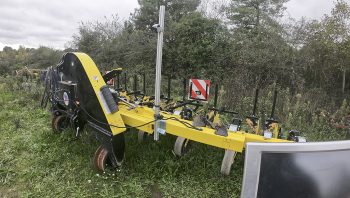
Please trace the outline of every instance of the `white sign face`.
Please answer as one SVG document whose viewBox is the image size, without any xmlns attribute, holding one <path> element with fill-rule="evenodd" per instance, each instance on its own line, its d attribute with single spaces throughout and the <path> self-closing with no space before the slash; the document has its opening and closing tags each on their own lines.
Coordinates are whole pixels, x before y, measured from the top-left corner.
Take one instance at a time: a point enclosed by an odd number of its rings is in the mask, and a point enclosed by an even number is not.
<svg viewBox="0 0 350 198">
<path fill-rule="evenodd" d="M 69 104 L 69 97 L 67 93 L 65 92 L 64 91 L 63 96 L 64 103 L 67 107 Z"/>
<path fill-rule="evenodd" d="M 234 132 L 238 131 L 238 125 L 231 124 L 230 123 L 229 130 Z"/>
<path fill-rule="evenodd" d="M 174 113 L 174 115 L 178 115 L 178 117 L 181 113 L 181 111 L 179 110 L 175 110 Z"/>
<path fill-rule="evenodd" d="M 301 143 L 306 143 L 307 142 L 305 137 L 298 136 L 298 142 Z"/>
<path fill-rule="evenodd" d="M 271 133 L 273 132 L 268 131 L 264 131 L 264 138 L 269 139 L 271 139 L 273 134 Z"/>
<path fill-rule="evenodd" d="M 189 99 L 192 100 L 197 100 L 208 101 L 209 96 L 210 80 L 191 79 L 190 79 L 189 84 L 190 88 L 189 89 L 190 93 L 189 94 Z"/>
</svg>

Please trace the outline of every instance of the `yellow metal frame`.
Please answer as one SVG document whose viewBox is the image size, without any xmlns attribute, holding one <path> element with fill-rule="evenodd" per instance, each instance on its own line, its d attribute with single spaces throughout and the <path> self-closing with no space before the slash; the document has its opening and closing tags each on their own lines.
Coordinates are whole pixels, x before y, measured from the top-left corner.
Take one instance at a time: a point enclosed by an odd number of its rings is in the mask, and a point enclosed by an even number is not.
<svg viewBox="0 0 350 198">
<path fill-rule="evenodd" d="M 102 108 L 104 113 L 107 121 L 109 125 L 112 125 L 120 127 L 125 127 L 124 123 L 119 113 L 120 112 L 111 113 L 107 113 L 106 109 L 103 108 L 104 106 L 102 102 L 102 100 L 99 93 L 100 93 L 100 89 L 101 87 L 106 85 L 106 84 L 101 74 L 93 60 L 86 54 L 84 53 L 79 53 L 75 52 L 74 54 L 77 56 L 81 63 L 86 73 L 91 84 L 98 99 L 99 103 Z M 111 127 L 110 128 L 113 135 L 116 135 L 125 131 L 127 129 L 123 128 Z"/>
<path fill-rule="evenodd" d="M 221 148 L 235 151 L 242 152 L 246 142 L 289 142 L 291 141 L 273 138 L 267 139 L 262 136 L 248 133 L 242 131 L 234 132 L 229 132 L 227 137 L 221 136 L 215 134 L 215 130 L 207 127 L 200 127 L 201 130 L 197 130 L 186 126 L 178 121 L 174 120 L 167 120 L 168 118 L 176 116 L 163 112 L 162 114 L 166 120 L 166 132 L 173 135 L 183 137 L 190 140 L 202 143 Z M 153 109 L 147 107 L 141 106 L 131 109 L 123 103 L 121 101 L 119 104 L 119 112 L 125 124 L 132 127 L 136 127 L 145 124 L 154 120 L 154 113 Z M 138 128 L 138 129 L 146 132 L 152 134 L 154 129 L 154 123 L 151 123 L 144 126 Z M 183 122 L 187 122 L 189 125 L 193 122 L 185 120 L 180 120 Z"/>
<path fill-rule="evenodd" d="M 101 87 L 106 85 L 100 73 L 93 60 L 87 55 L 83 53 L 74 53 L 81 62 L 83 67 L 94 90 L 107 120 L 110 125 L 119 126 L 117 127 L 110 126 L 111 131 L 114 136 L 125 131 L 125 125 L 132 127 L 137 127 L 138 129 L 146 132 L 152 134 L 154 130 L 154 110 L 145 106 L 141 106 L 131 107 L 127 104 L 123 102 L 118 102 L 119 111 L 113 113 L 109 113 L 103 108 L 103 104 L 99 94 Z M 225 149 L 242 152 L 247 142 L 291 142 L 289 141 L 275 138 L 267 139 L 262 136 L 241 131 L 235 132 L 229 132 L 227 137 L 218 135 L 215 134 L 215 130 L 207 127 L 200 127 L 201 130 L 199 130 L 185 126 L 182 121 L 192 125 L 191 121 L 180 119 L 178 116 L 165 112 L 161 112 L 161 113 L 165 120 L 166 124 L 166 132 L 173 135 L 183 137 L 190 140 Z M 177 118 L 179 120 L 170 119 L 171 118 Z M 127 96 L 125 92 L 121 94 Z M 181 120 L 181 122 L 177 121 Z"/>
</svg>

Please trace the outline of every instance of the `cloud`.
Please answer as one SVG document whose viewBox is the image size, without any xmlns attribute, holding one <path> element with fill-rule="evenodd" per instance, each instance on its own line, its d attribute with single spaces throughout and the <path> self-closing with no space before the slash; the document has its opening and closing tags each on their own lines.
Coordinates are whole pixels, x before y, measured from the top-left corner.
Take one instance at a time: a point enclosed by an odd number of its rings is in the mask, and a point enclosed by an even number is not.
<svg viewBox="0 0 350 198">
<path fill-rule="evenodd" d="M 128 19 L 130 15 L 138 5 L 137 0 L 46 0 L 1 0 L 0 13 L 0 50 L 6 45 L 14 47 L 21 45 L 28 47 L 37 47 L 41 45 L 63 49 L 64 45 L 72 40 L 72 35 L 77 33 L 80 22 L 103 20 L 106 15 L 108 17 L 114 14 L 118 15 L 120 19 Z M 333 0 L 290 0 L 287 4 L 287 16 L 298 18 L 304 16 L 315 19 L 322 17 L 323 14 L 329 14 L 333 6 Z M 345 0 L 350 3 L 350 0 Z"/>
<path fill-rule="evenodd" d="M 290 0 L 290 1 L 286 3 L 287 10 L 286 11 L 286 17 L 290 17 L 294 18 L 299 19 L 304 16 L 308 19 L 319 19 L 325 15 L 326 14 L 330 14 L 334 4 L 335 0 Z M 345 0 L 346 2 L 350 4 L 350 0 Z"/>
<path fill-rule="evenodd" d="M 78 31 L 78 27 L 80 22 L 101 20 L 114 14 L 118 14 L 120 19 L 127 19 L 138 5 L 137 0 L 102 0 L 98 1 L 94 0 L 54 0 L 50 1 L 44 0 L 1 0 L 0 13 L 0 48 L 7 45 L 17 48 L 19 45 L 23 45 L 27 47 L 36 47 L 43 45 L 62 49 L 66 43 L 72 40 L 72 35 Z"/>
</svg>

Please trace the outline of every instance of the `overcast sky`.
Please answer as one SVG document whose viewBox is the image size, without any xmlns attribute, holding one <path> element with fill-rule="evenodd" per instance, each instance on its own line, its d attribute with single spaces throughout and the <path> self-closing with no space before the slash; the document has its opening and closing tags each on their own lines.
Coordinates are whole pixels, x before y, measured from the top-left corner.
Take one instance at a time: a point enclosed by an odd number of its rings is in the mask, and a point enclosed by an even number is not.
<svg viewBox="0 0 350 198">
<path fill-rule="evenodd" d="M 105 16 L 109 17 L 113 14 L 117 14 L 122 19 L 128 19 L 130 15 L 138 5 L 137 0 L 47 0 L 0 0 L 0 51 L 5 45 L 17 48 L 20 44 L 29 47 L 37 47 L 41 45 L 63 49 L 66 43 L 72 40 L 72 35 L 78 32 L 79 21 L 88 21 L 103 20 Z M 318 19 L 325 14 L 329 14 L 333 4 L 333 0 L 290 0 L 286 5 L 287 9 L 286 16 L 297 18 L 304 16 L 308 18 Z M 346 0 L 349 4 L 350 0 Z"/>
</svg>

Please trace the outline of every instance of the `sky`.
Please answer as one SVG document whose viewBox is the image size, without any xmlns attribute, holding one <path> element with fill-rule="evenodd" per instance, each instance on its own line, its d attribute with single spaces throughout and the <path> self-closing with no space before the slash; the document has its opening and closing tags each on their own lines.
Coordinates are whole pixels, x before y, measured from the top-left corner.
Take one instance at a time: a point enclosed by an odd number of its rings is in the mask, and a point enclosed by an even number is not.
<svg viewBox="0 0 350 198">
<path fill-rule="evenodd" d="M 63 49 L 68 42 L 72 40 L 72 36 L 78 32 L 79 23 L 82 22 L 101 20 L 112 15 L 117 14 L 121 20 L 126 20 L 138 5 L 137 0 L 46 0 L 0 0 L 0 50 L 5 46 L 10 46 L 17 49 L 20 44 L 26 47 L 37 47 L 43 45 L 59 49 Z M 330 14 L 334 0 L 290 0 L 286 5 L 287 9 L 285 15 L 287 17 L 300 18 L 304 16 L 310 19 L 319 19 L 325 14 Z M 349 4 L 350 0 L 346 0 Z"/>
</svg>

